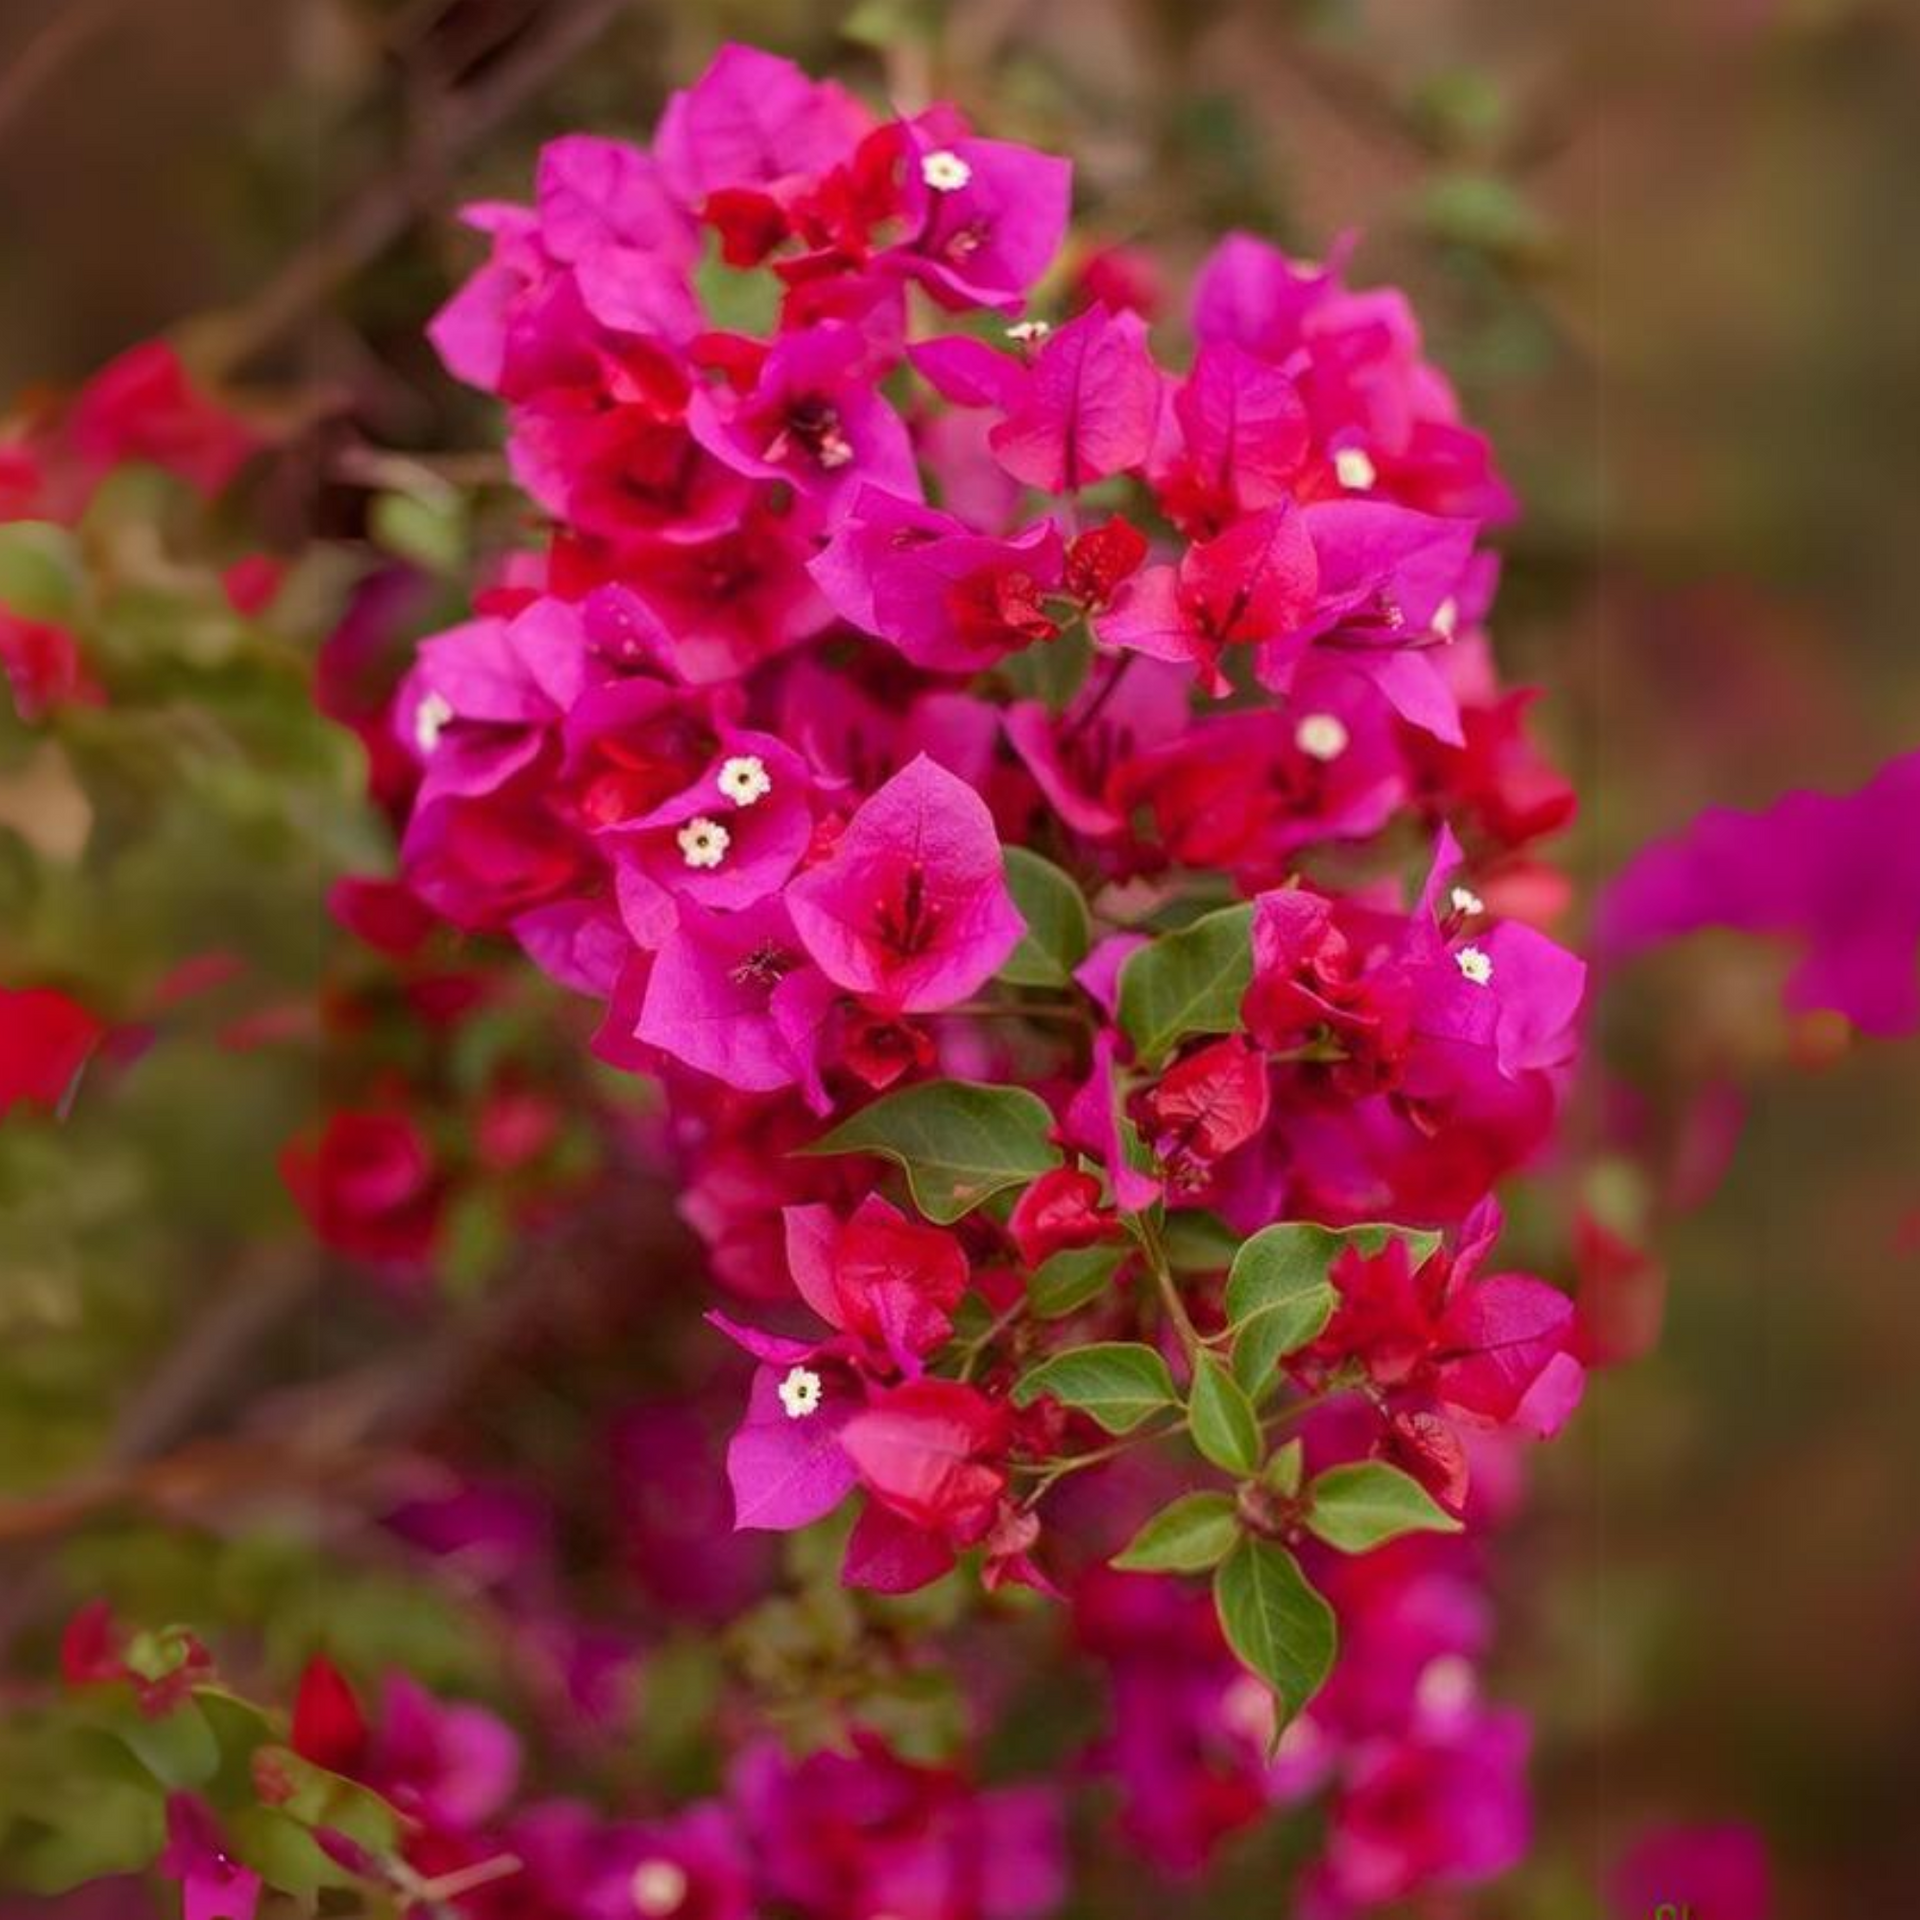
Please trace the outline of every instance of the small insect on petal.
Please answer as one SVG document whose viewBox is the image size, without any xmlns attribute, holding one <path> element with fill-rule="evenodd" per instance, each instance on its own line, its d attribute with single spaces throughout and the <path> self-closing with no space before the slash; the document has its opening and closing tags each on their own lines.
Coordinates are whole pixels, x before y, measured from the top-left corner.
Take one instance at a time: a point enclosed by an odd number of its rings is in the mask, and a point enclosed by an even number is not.
<svg viewBox="0 0 1920 1920">
<path fill-rule="evenodd" d="M 758 755 L 733 756 L 723 763 L 718 776 L 718 784 L 722 792 L 738 806 L 743 808 L 751 806 L 771 792 L 773 783 L 763 760 Z"/>
<path fill-rule="evenodd" d="M 955 152 L 943 149 L 926 154 L 921 161 L 921 173 L 924 184 L 934 192 L 949 193 L 963 190 L 971 181 L 972 171 L 967 161 Z"/>
<path fill-rule="evenodd" d="M 676 839 L 686 865 L 694 869 L 714 869 L 720 865 L 731 843 L 731 835 L 725 827 L 710 818 L 699 816 L 689 822 L 679 830 Z"/>
<path fill-rule="evenodd" d="M 1344 723 L 1334 714 L 1317 712 L 1302 717 L 1295 731 L 1295 743 L 1298 749 L 1312 759 L 1327 763 L 1339 758 L 1350 744 L 1350 734 Z"/>
<path fill-rule="evenodd" d="M 443 730 L 456 716 L 451 704 L 439 692 L 429 692 L 419 703 L 415 712 L 413 730 L 416 744 L 422 753 L 430 754 L 436 749 Z"/>
<path fill-rule="evenodd" d="M 690 1889 L 689 1875 L 677 1862 L 665 1858 L 655 1857 L 641 1861 L 633 1873 L 630 1885 L 633 1904 L 638 1913 L 650 1920 L 662 1920 L 681 1912 Z"/>
<path fill-rule="evenodd" d="M 819 1374 L 804 1366 L 796 1365 L 785 1375 L 777 1390 L 783 1408 L 790 1419 L 797 1420 L 807 1417 L 819 1408 L 823 1395 L 823 1384 Z"/>
<path fill-rule="evenodd" d="M 1456 886 L 1451 889 L 1450 904 L 1455 912 L 1464 916 L 1476 916 L 1485 913 L 1485 904 L 1482 898 L 1466 886 Z"/>
<path fill-rule="evenodd" d="M 1482 986 L 1489 984 L 1493 975 L 1493 963 L 1486 953 L 1474 946 L 1466 946 L 1458 950 L 1454 956 L 1458 967 L 1463 976 L 1472 983 Z"/>
<path fill-rule="evenodd" d="M 1370 491 L 1376 486 L 1378 475 L 1374 462 L 1365 451 L 1357 448 L 1348 448 L 1337 451 L 1334 457 L 1335 472 L 1340 484 L 1350 491 Z"/>
</svg>

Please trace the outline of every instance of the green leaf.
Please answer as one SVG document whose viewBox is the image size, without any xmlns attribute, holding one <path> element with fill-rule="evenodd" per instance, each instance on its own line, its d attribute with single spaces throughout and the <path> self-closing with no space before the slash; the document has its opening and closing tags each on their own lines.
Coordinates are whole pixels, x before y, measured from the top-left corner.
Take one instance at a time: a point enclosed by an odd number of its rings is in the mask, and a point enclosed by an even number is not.
<svg viewBox="0 0 1920 1920">
<path fill-rule="evenodd" d="M 1256 1392 L 1267 1382 L 1280 1358 L 1312 1340 L 1325 1327 L 1335 1305 L 1335 1292 L 1327 1273 L 1342 1244 L 1341 1236 L 1327 1228 L 1301 1223 L 1284 1223 L 1265 1228 L 1248 1239 L 1233 1258 L 1225 1297 L 1235 1376 L 1247 1391 Z"/>
<path fill-rule="evenodd" d="M 27 520 L 0 525 L 0 605 L 29 619 L 60 621 L 70 619 L 76 609 L 81 571 L 73 536 L 68 530 L 53 523 Z"/>
<path fill-rule="evenodd" d="M 1046 1360 L 1016 1383 L 1012 1395 L 1015 1406 L 1026 1407 L 1045 1394 L 1086 1414 L 1110 1434 L 1130 1432 L 1155 1413 L 1178 1404 L 1178 1396 L 1164 1358 L 1154 1349 L 1139 1343 L 1101 1343 L 1071 1350 Z"/>
<path fill-rule="evenodd" d="M 1240 1005 L 1251 978 L 1251 905 L 1241 904 L 1209 913 L 1181 930 L 1163 935 L 1127 957 L 1119 976 L 1119 1020 L 1145 1063 L 1156 1063 L 1183 1038 L 1192 1033 L 1231 1033 L 1240 1029 Z"/>
<path fill-rule="evenodd" d="M 1341 1252 L 1350 1247 L 1372 1256 L 1396 1236 L 1407 1241 L 1411 1265 L 1419 1267 L 1441 1243 L 1438 1233 L 1405 1231 L 1389 1225 L 1369 1223 L 1335 1230 L 1311 1223 L 1281 1223 L 1249 1237 L 1234 1258 L 1226 1292 L 1227 1316 L 1234 1335 L 1233 1362 L 1236 1377 L 1251 1394 L 1260 1392 L 1280 1359 L 1312 1340 L 1323 1330 L 1336 1302 L 1329 1269 Z"/>
<path fill-rule="evenodd" d="M 219 1771 L 221 1756 L 219 1742 L 197 1704 L 191 1698 L 181 1700 L 160 1715 L 149 1717 L 130 1704 L 111 1713 L 112 1730 L 162 1786 L 176 1790 L 202 1786 Z"/>
<path fill-rule="evenodd" d="M 732 268 L 725 263 L 717 239 L 710 244 L 695 273 L 695 290 L 712 327 L 719 331 L 763 335 L 772 330 L 778 317 L 779 283 L 775 275 Z"/>
<path fill-rule="evenodd" d="M 1241 1236 L 1215 1213 L 1200 1209 L 1183 1208 L 1169 1215 L 1162 1231 L 1167 1260 L 1175 1272 L 1218 1272 L 1227 1270 L 1241 1244 Z"/>
<path fill-rule="evenodd" d="M 1272 1454 L 1263 1468 L 1261 1478 L 1264 1485 L 1289 1499 L 1298 1493 L 1302 1481 L 1304 1466 L 1304 1449 L 1302 1441 L 1297 1437 L 1289 1440 Z"/>
<path fill-rule="evenodd" d="M 1092 659 L 1092 647 L 1083 625 L 1076 623 L 1053 640 L 1036 643 L 1002 661 L 1001 669 L 1019 697 L 1039 701 L 1055 714 L 1063 713 L 1085 681 Z"/>
<path fill-rule="evenodd" d="M 1335 1466 L 1317 1477 L 1308 1488 L 1309 1506 L 1304 1523 L 1309 1533 L 1345 1553 L 1363 1553 L 1413 1531 L 1458 1532 L 1461 1523 L 1439 1506 L 1420 1483 L 1401 1470 L 1382 1462 L 1367 1461 Z"/>
<path fill-rule="evenodd" d="M 1196 1368 L 1189 1403 L 1189 1420 L 1195 1445 L 1207 1459 L 1225 1470 L 1244 1477 L 1257 1473 L 1263 1453 L 1259 1422 L 1251 1401 L 1223 1364 L 1210 1355 L 1202 1355 Z"/>
<path fill-rule="evenodd" d="M 951 1081 L 921 1083 L 873 1102 L 800 1152 L 811 1156 L 870 1152 L 892 1159 L 904 1169 L 916 1204 L 928 1219 L 942 1225 L 955 1222 L 998 1191 L 1025 1183 L 1062 1163 L 1051 1141 L 1052 1114 L 1038 1097 L 1024 1089 Z"/>
<path fill-rule="evenodd" d="M 1231 1550 L 1240 1533 L 1232 1497 L 1221 1492 L 1200 1492 L 1181 1497 L 1149 1518 L 1111 1564 L 1118 1570 L 1150 1572 L 1199 1572 L 1215 1566 Z"/>
<path fill-rule="evenodd" d="M 1288 1717 L 1298 1713 L 1322 1686 L 1335 1658 L 1338 1631 L 1332 1609 L 1304 1577 L 1291 1553 L 1268 1541 L 1246 1537 L 1221 1564 L 1214 1575 L 1214 1597 L 1223 1632 L 1234 1653 L 1247 1668 L 1273 1688 Z"/>
<path fill-rule="evenodd" d="M 1010 846 L 1003 849 L 1007 883 L 1015 904 L 1026 923 L 1026 933 L 996 977 L 1016 986 L 1062 988 L 1071 984 L 1072 971 L 1085 958 L 1090 941 L 1090 926 L 1086 904 L 1075 882 L 1057 866 L 1022 847 Z"/>
<path fill-rule="evenodd" d="M 465 565 L 469 545 L 465 496 L 450 486 L 443 490 L 412 492 L 391 491 L 377 495 L 370 506 L 368 527 L 373 541 L 385 551 L 413 563 L 429 574 L 453 577 Z"/>
<path fill-rule="evenodd" d="M 1028 1283 L 1028 1297 L 1033 1312 L 1041 1319 L 1062 1319 L 1105 1292 L 1130 1250 L 1125 1246 L 1096 1246 L 1082 1249 L 1070 1249 L 1054 1254 L 1032 1273 Z"/>
</svg>

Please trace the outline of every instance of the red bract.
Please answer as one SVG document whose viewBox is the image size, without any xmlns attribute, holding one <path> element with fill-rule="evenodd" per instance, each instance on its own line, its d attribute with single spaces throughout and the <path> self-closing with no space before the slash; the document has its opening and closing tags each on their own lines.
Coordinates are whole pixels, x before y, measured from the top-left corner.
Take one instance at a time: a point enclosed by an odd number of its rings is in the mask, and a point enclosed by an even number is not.
<svg viewBox="0 0 1920 1920">
<path fill-rule="evenodd" d="M 377 1262 L 413 1266 L 423 1261 L 433 1245 L 441 1210 L 440 1180 L 429 1145 L 413 1121 L 402 1113 L 341 1112 L 330 1117 L 317 1140 L 288 1147 L 281 1160 L 282 1175 L 321 1240 L 342 1253 Z"/>
<path fill-rule="evenodd" d="M 84 1066 L 108 1031 L 106 1023 L 70 996 L 48 987 L 18 991 L 0 987 L 0 1121 L 23 1103 L 57 1111 L 71 1093 Z"/>
</svg>

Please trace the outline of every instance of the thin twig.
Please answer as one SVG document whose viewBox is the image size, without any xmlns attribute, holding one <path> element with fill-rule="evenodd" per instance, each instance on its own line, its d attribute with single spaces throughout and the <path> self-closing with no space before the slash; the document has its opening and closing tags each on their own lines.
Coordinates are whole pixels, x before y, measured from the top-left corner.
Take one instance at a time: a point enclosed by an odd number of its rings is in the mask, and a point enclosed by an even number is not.
<svg viewBox="0 0 1920 1920">
<path fill-rule="evenodd" d="M 229 373 L 273 344 L 340 285 L 400 239 L 433 198 L 405 173 L 376 178 L 341 212 L 333 224 L 241 308 L 223 316 L 210 334 L 211 356 Z M 584 53 L 636 0 L 577 0 L 573 6 L 554 6 L 544 15 L 542 28 L 469 88 L 447 100 L 442 124 L 434 130 L 433 155 L 441 170 L 497 129 L 570 62 Z"/>
<path fill-rule="evenodd" d="M 104 31 L 126 4 L 126 0 L 56 0 L 56 9 L 0 73 L 0 134 L 60 72 Z"/>
</svg>

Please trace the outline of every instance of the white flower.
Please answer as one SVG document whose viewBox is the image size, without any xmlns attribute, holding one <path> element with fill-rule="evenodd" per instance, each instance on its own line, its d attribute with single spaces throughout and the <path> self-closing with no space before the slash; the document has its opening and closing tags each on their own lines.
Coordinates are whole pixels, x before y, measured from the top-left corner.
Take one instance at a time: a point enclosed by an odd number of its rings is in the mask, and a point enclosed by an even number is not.
<svg viewBox="0 0 1920 1920">
<path fill-rule="evenodd" d="M 1454 886 L 1450 894 L 1450 904 L 1455 912 L 1464 916 L 1476 916 L 1485 913 L 1485 904 L 1481 897 L 1465 886 Z"/>
<path fill-rule="evenodd" d="M 790 1419 L 797 1420 L 807 1417 L 819 1408 L 823 1395 L 823 1384 L 820 1375 L 803 1365 L 794 1365 L 780 1382 L 777 1392 L 784 1410 Z"/>
<path fill-rule="evenodd" d="M 1373 489 L 1377 481 L 1377 470 L 1370 456 L 1363 449 L 1347 448 L 1337 452 L 1334 457 L 1335 472 L 1341 485 L 1348 490 L 1364 492 Z"/>
<path fill-rule="evenodd" d="M 1471 1664 L 1461 1655 L 1449 1654 L 1434 1658 L 1423 1668 L 1416 1683 L 1416 1700 L 1422 1710 L 1438 1714 L 1455 1712 L 1471 1703 L 1476 1695 L 1476 1678 Z"/>
<path fill-rule="evenodd" d="M 1450 641 L 1456 636 L 1459 617 L 1458 602 L 1451 596 L 1443 601 L 1433 615 L 1432 628 L 1443 640 Z"/>
<path fill-rule="evenodd" d="M 1493 973 L 1493 964 L 1489 956 L 1479 948 L 1469 945 L 1459 949 L 1454 956 L 1459 970 L 1466 979 L 1479 986 L 1485 986 L 1490 983 Z"/>
<path fill-rule="evenodd" d="M 719 789 L 739 807 L 750 807 L 772 790 L 772 781 L 763 760 L 755 754 L 729 757 L 722 765 L 718 777 Z"/>
<path fill-rule="evenodd" d="M 1045 340 L 1052 330 L 1049 322 L 1041 319 L 1027 319 L 1011 325 L 1005 329 L 1005 337 L 1018 344 L 1032 344 Z"/>
<path fill-rule="evenodd" d="M 1334 713 L 1316 712 L 1302 717 L 1295 730 L 1295 744 L 1300 751 L 1311 758 L 1324 763 L 1333 761 L 1345 752 L 1350 742 L 1350 734 L 1344 723 Z"/>
<path fill-rule="evenodd" d="M 921 161 L 921 173 L 924 184 L 937 193 L 951 193 L 965 188 L 971 181 L 972 171 L 968 162 L 957 153 L 943 149 L 926 154 Z"/>
<path fill-rule="evenodd" d="M 630 1885 L 633 1905 L 648 1920 L 662 1920 L 680 1911 L 690 1889 L 689 1877 L 683 1867 L 668 1858 L 654 1857 L 641 1861 L 633 1873 Z"/>
<path fill-rule="evenodd" d="M 705 816 L 698 816 L 679 829 L 676 839 L 686 865 L 694 869 L 713 869 L 720 865 L 731 843 L 731 835 L 724 826 Z"/>
<path fill-rule="evenodd" d="M 444 727 L 455 718 L 454 709 L 442 694 L 430 691 L 420 701 L 415 711 L 413 730 L 416 743 L 422 754 L 431 754 L 436 748 Z"/>
</svg>

